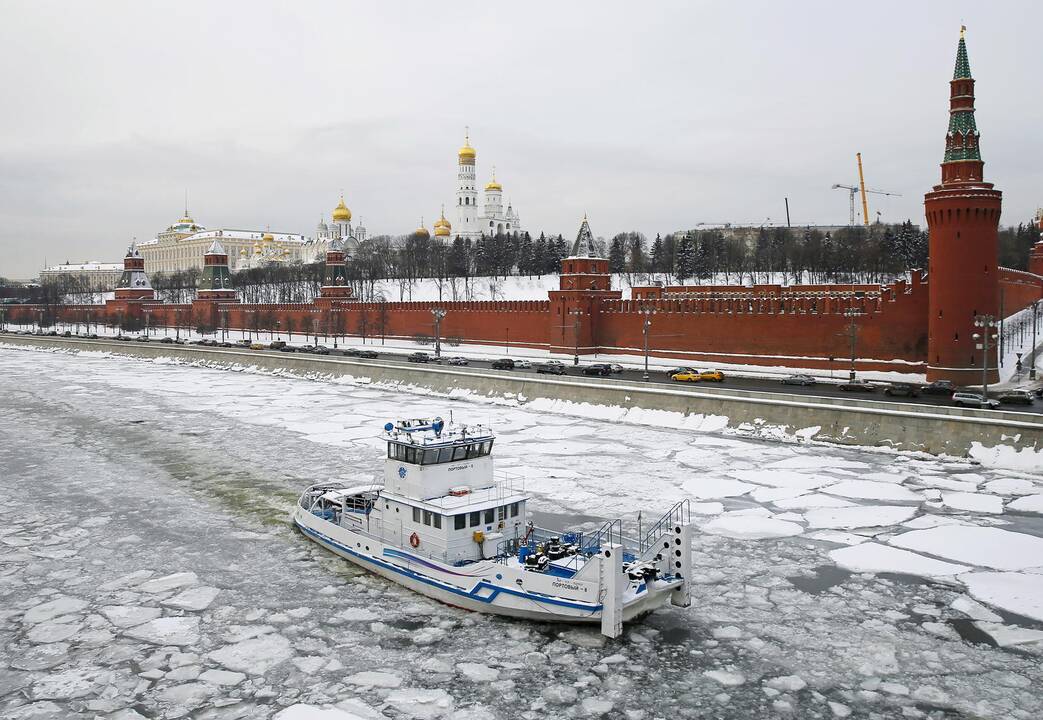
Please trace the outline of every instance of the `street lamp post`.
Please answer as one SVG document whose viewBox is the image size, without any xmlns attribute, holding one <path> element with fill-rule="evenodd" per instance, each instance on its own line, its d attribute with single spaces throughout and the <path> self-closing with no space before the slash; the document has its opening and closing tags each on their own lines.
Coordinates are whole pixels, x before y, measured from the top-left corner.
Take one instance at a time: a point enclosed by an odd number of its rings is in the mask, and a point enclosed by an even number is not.
<svg viewBox="0 0 1043 720">
<path fill-rule="evenodd" d="M 854 319 L 864 314 L 856 308 L 849 308 L 844 311 L 844 316 L 849 318 L 849 326 L 848 335 L 849 333 L 851 362 L 849 373 L 849 380 L 853 381 L 856 377 L 855 367 L 856 357 L 857 327 Z"/>
<path fill-rule="evenodd" d="M 574 317 L 573 325 L 574 335 L 574 366 L 579 366 L 579 357 L 578 353 L 579 343 L 580 316 L 583 314 L 581 309 L 577 308 L 569 310 L 569 314 Z"/>
<path fill-rule="evenodd" d="M 645 382 L 650 379 L 649 372 L 649 335 L 651 324 L 651 316 L 655 310 L 646 308 L 641 311 L 645 315 L 643 322 L 644 356 L 644 372 L 642 378 Z"/>
<path fill-rule="evenodd" d="M 446 316 L 447 312 L 445 309 L 438 307 L 430 309 L 434 319 L 435 347 L 435 356 L 436 360 L 440 360 L 440 324 L 442 319 Z"/>
<path fill-rule="evenodd" d="M 990 348 L 990 340 L 997 340 L 997 335 L 993 330 L 998 326 L 995 317 L 991 315 L 975 315 L 974 325 L 982 330 L 973 334 L 971 337 L 977 341 L 976 348 L 983 351 L 982 385 L 983 389 L 982 391 L 983 399 L 988 402 L 988 355 Z"/>
<path fill-rule="evenodd" d="M 222 318 L 222 343 L 227 342 L 228 316 L 228 308 L 218 308 L 219 314 Z"/>
<path fill-rule="evenodd" d="M 1037 313 L 1041 300 L 1037 299 L 1032 304 L 1033 315 L 1032 316 L 1032 351 L 1029 378 L 1031 380 L 1036 380 L 1036 353 L 1037 331 Z"/>
<path fill-rule="evenodd" d="M 279 325 L 283 324 L 281 323 L 280 323 L 277 319 L 275 322 L 275 339 L 277 340 L 281 340 L 283 336 L 279 334 Z"/>
</svg>

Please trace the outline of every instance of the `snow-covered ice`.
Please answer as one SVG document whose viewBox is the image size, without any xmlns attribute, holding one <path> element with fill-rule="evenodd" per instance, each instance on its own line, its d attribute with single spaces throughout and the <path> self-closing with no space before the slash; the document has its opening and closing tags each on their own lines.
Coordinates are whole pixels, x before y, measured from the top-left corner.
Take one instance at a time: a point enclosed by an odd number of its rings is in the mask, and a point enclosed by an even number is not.
<svg viewBox="0 0 1043 720">
<path fill-rule="evenodd" d="M 1017 570 L 1043 566 L 1043 538 L 998 528 L 960 525 L 948 525 L 920 530 L 915 530 L 898 535 L 888 540 L 892 545 L 903 548 L 977 566 L 1002 570 Z"/>
<path fill-rule="evenodd" d="M 411 395 L 353 381 L 213 369 L 182 362 L 149 362 L 106 356 L 0 350 L 0 717 L 211 718 L 434 718 L 645 717 L 684 717 L 696 710 L 730 720 L 754 717 L 924 717 L 958 716 L 1026 720 L 1042 716 L 1043 647 L 1043 571 L 1037 546 L 1043 521 L 1030 507 L 1043 482 L 1037 468 L 1014 474 L 917 454 L 766 442 L 725 433 L 717 420 L 562 403 L 519 405 L 493 398 Z M 301 487 L 326 476 L 367 483 L 379 474 L 380 445 L 372 437 L 389 417 L 439 415 L 450 409 L 464 420 L 488 422 L 498 431 L 497 462 L 526 478 L 532 509 L 554 520 L 596 523 L 619 514 L 629 532 L 680 499 L 697 501 L 692 607 L 667 607 L 627 627 L 622 639 L 606 640 L 593 628 L 541 626 L 462 612 L 430 601 L 347 564 L 289 531 L 285 518 Z M 942 506 L 943 493 L 973 493 L 1007 502 L 1004 515 Z M 1001 532 L 926 542 L 913 533 L 949 528 Z M 44 498 L 62 497 L 62 522 L 48 504 L 31 502 L 29 487 Z"/>
</svg>

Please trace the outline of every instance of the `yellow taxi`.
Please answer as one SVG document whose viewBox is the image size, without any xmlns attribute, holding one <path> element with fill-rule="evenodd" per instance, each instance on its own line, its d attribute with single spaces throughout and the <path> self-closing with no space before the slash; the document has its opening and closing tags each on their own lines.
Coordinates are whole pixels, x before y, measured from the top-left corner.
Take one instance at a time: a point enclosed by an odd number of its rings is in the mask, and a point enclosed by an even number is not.
<svg viewBox="0 0 1043 720">
<path fill-rule="evenodd" d="M 701 381 L 722 382 L 724 381 L 724 374 L 718 370 L 705 370 L 699 373 Z"/>
<path fill-rule="evenodd" d="M 266 345 L 259 343 L 253 343 L 249 345 L 249 348 L 253 350 L 262 350 L 266 349 Z"/>
<path fill-rule="evenodd" d="M 702 378 L 700 373 L 695 371 L 684 371 L 673 374 L 670 378 L 674 381 L 683 382 L 700 382 Z"/>
</svg>

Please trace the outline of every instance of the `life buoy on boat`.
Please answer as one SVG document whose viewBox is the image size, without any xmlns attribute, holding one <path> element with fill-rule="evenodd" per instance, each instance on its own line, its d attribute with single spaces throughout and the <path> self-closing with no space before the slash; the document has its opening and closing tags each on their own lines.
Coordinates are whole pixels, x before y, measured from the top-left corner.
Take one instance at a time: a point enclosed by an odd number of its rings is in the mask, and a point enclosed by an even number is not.
<svg viewBox="0 0 1043 720">
<path fill-rule="evenodd" d="M 409 538 L 410 545 L 414 548 L 418 547 L 420 543 L 420 538 L 416 532 L 413 532 Z"/>
</svg>

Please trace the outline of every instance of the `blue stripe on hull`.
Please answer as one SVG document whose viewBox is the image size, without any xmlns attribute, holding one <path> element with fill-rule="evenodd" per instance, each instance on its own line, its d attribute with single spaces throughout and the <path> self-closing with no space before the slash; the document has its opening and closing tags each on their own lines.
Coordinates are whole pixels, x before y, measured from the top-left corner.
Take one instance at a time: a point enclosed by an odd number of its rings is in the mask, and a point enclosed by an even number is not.
<svg viewBox="0 0 1043 720">
<path fill-rule="evenodd" d="M 522 598 L 538 604 L 547 604 L 579 610 L 592 614 L 599 612 L 602 608 L 601 604 L 578 603 L 540 594 L 515 590 L 511 588 L 498 586 L 482 579 L 468 592 L 457 587 L 384 561 L 373 556 L 360 553 L 313 529 L 303 525 L 295 519 L 294 522 L 303 532 L 322 544 L 335 548 L 360 560 L 448 592 L 490 605 L 498 595 L 502 593 Z M 486 598 L 477 594 L 486 588 L 492 591 Z"/>
</svg>

